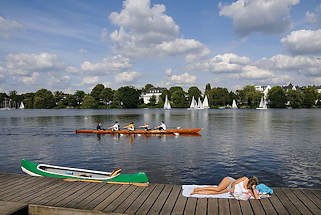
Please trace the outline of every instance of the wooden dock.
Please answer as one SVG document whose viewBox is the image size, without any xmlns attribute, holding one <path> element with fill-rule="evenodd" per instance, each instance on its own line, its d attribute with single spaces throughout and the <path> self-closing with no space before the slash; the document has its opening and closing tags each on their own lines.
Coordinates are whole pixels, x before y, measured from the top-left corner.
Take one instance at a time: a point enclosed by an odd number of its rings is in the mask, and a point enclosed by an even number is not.
<svg viewBox="0 0 321 215">
<path fill-rule="evenodd" d="M 270 198 L 259 200 L 239 201 L 234 199 L 192 198 L 187 198 L 182 196 L 182 190 L 180 185 L 156 184 L 152 184 L 147 187 L 140 187 L 129 185 L 117 185 L 101 183 L 75 182 L 66 182 L 61 179 L 42 177 L 32 177 L 27 175 L 9 174 L 0 174 L 0 201 L 7 202 L 20 203 L 28 205 L 36 205 L 49 206 L 87 210 L 91 210 L 94 213 L 98 212 L 126 214 L 195 214 L 199 215 L 224 214 L 232 214 L 232 215 L 245 214 L 321 214 L 321 190 L 311 189 L 274 188 L 275 194 Z M 1 213 L 1 205 L 0 203 L 0 215 Z"/>
</svg>

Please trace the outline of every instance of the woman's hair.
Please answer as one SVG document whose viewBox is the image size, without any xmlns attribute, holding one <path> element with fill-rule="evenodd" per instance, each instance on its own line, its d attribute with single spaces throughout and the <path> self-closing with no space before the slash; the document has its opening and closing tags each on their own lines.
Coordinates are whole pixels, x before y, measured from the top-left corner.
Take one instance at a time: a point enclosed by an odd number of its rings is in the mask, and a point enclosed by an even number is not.
<svg viewBox="0 0 321 215">
<path fill-rule="evenodd" d="M 258 178 L 254 176 L 250 178 L 247 185 L 247 188 L 252 190 L 252 186 L 254 185 L 258 185 Z"/>
</svg>

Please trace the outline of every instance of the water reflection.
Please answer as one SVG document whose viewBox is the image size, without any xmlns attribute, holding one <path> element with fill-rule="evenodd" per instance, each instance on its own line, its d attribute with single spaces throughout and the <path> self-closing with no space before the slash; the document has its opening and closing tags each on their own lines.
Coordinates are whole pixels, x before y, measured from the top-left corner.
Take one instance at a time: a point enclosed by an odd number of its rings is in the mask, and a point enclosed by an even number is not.
<svg viewBox="0 0 321 215">
<path fill-rule="evenodd" d="M 250 110 L 197 110 L 175 109 L 168 111 L 153 109 L 145 110 L 40 110 L 8 111 L 0 112 L 0 160 L 0 172 L 21 173 L 20 166 L 20 160 L 26 158 L 34 161 L 58 165 L 101 170 L 108 170 L 120 167 L 127 173 L 142 171 L 146 172 L 150 178 L 151 182 L 185 184 L 189 183 L 216 184 L 226 175 L 235 177 L 257 175 L 263 182 L 273 186 L 308 187 L 321 188 L 320 147 L 321 110 L 268 110 L 264 111 Z M 75 129 L 94 129 L 100 120 L 104 127 L 108 127 L 116 121 L 120 122 L 121 126 L 126 125 L 132 121 L 138 126 L 147 122 L 153 127 L 157 126 L 162 119 L 171 128 L 203 128 L 202 136 L 148 135 L 116 135 L 75 134 Z"/>
</svg>

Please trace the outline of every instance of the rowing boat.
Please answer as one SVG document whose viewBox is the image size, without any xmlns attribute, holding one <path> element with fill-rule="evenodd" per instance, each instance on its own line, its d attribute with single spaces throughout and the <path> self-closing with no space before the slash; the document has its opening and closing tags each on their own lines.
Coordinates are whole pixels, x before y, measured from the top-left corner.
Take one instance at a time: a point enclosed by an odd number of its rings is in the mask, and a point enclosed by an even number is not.
<svg viewBox="0 0 321 215">
<path fill-rule="evenodd" d="M 45 176 L 57 178 L 69 179 L 77 181 L 85 181 L 102 182 L 122 184 L 134 184 L 136 185 L 141 184 L 140 186 L 144 186 L 143 184 L 148 185 L 148 178 L 146 174 L 142 172 L 138 172 L 134 174 L 120 174 L 120 169 L 117 169 L 112 172 L 106 172 L 90 170 L 57 166 L 45 164 L 40 164 L 32 162 L 24 158 L 21 162 L 22 171 L 32 176 Z"/>
<path fill-rule="evenodd" d="M 197 134 L 203 129 L 199 128 L 201 129 L 178 129 L 160 130 L 148 130 L 150 131 L 144 130 L 136 130 L 132 131 L 124 130 L 117 131 L 107 130 L 76 130 L 76 133 L 87 133 L 106 134 Z"/>
</svg>

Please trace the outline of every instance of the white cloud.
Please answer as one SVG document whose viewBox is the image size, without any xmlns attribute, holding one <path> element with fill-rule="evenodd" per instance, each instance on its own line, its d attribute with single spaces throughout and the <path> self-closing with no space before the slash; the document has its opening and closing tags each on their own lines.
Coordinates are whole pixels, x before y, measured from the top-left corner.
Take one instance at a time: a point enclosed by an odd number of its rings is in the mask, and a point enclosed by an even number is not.
<svg viewBox="0 0 321 215">
<path fill-rule="evenodd" d="M 82 72 L 80 71 L 78 71 L 80 70 L 73 66 L 69 66 L 66 68 L 66 72 L 72 74 L 78 74 Z"/>
<path fill-rule="evenodd" d="M 315 24 L 317 26 L 321 26 L 321 3 L 315 10 L 314 12 L 307 11 L 305 15 L 305 21 L 309 23 Z"/>
<path fill-rule="evenodd" d="M 179 27 L 170 16 L 165 14 L 166 9 L 164 5 L 160 4 L 156 4 L 151 7 L 150 0 L 126 0 L 123 4 L 123 9 L 120 13 L 114 12 L 109 17 L 112 23 L 119 26 L 119 29 L 111 33 L 110 37 L 114 44 L 113 51 L 128 57 L 135 58 L 157 56 L 189 55 L 185 60 L 190 61 L 206 55 L 209 53 L 209 49 L 207 48 L 200 42 L 192 39 L 188 39 L 178 38 L 179 32 Z"/>
<path fill-rule="evenodd" d="M 166 70 L 165 73 L 166 75 L 171 76 L 173 71 L 172 70 L 171 68 L 170 68 Z"/>
<path fill-rule="evenodd" d="M 10 31 L 16 29 L 20 29 L 24 27 L 24 25 L 14 20 L 10 20 L 3 18 L 5 17 L 0 16 L 0 37 L 8 39 L 11 36 Z"/>
<path fill-rule="evenodd" d="M 116 75 L 115 74 L 115 79 L 117 83 L 129 83 L 135 81 L 137 78 L 141 76 L 141 74 L 137 72 L 124 72 L 120 73 Z"/>
<path fill-rule="evenodd" d="M 292 33 L 287 36 L 281 39 L 281 41 L 285 47 L 285 49 L 289 52 L 294 55 L 302 55 L 317 54 L 321 54 L 321 29 L 317 30 L 305 30 L 293 31 Z"/>
<path fill-rule="evenodd" d="M 79 51 L 80 54 L 85 55 L 89 52 L 85 49 L 81 48 Z"/>
<path fill-rule="evenodd" d="M 65 64 L 60 61 L 59 60 L 57 55 L 48 53 L 32 54 L 26 54 L 22 53 L 20 54 L 9 54 L 7 57 L 7 65 L 8 73 L 14 75 L 28 75 L 34 72 L 39 72 L 58 71 L 66 69 L 65 68 Z"/>
<path fill-rule="evenodd" d="M 238 56 L 238 55 L 231 53 L 227 53 L 222 55 L 217 55 L 210 59 L 205 61 L 189 65 L 189 69 L 194 70 L 198 70 L 217 73 L 224 73 L 228 72 L 233 73 L 239 72 L 242 70 L 243 66 L 251 63 L 251 60 L 247 57 Z"/>
<path fill-rule="evenodd" d="M 132 67 L 132 65 L 130 62 L 129 58 L 124 57 L 120 55 L 116 55 L 118 56 L 105 57 L 102 61 L 103 62 L 97 63 L 95 64 L 88 61 L 83 62 L 81 66 L 81 69 L 84 71 L 91 72 L 102 75 L 105 74 L 105 75 L 114 72 L 122 71 L 128 69 Z"/>
<path fill-rule="evenodd" d="M 180 75 L 173 75 L 169 77 L 169 81 L 172 83 L 179 84 L 194 84 L 196 81 L 197 77 L 189 74 L 189 73 L 186 72 Z"/>
<path fill-rule="evenodd" d="M 268 70 L 266 70 L 259 68 L 255 66 L 249 65 L 246 66 L 242 68 L 242 72 L 238 75 L 242 78 L 247 79 L 263 79 L 272 78 L 274 75 L 274 73 Z"/>
<path fill-rule="evenodd" d="M 221 4 L 219 5 L 220 9 L 219 16 L 225 16 L 229 17 L 233 19 L 234 29 L 237 34 L 241 36 L 245 36 L 249 34 L 254 32 L 258 32 L 270 34 L 278 34 L 283 33 L 291 29 L 292 25 L 290 17 L 290 7 L 298 4 L 300 0 L 238 0 L 229 5 L 222 6 Z"/>
<path fill-rule="evenodd" d="M 37 79 L 38 81 L 39 73 L 37 72 L 33 72 L 31 76 L 25 76 L 15 77 L 15 79 L 17 79 L 19 81 L 24 83 L 25 84 L 32 84 L 36 83 Z"/>
<path fill-rule="evenodd" d="M 284 55 L 277 55 L 270 58 L 263 58 L 256 62 L 256 66 L 266 69 L 270 70 L 288 72 L 296 72 L 307 76 L 320 75 L 321 73 L 321 58 L 316 58 L 301 56 L 295 56 L 295 57 Z"/>
<path fill-rule="evenodd" d="M 317 78 L 313 78 L 312 81 L 314 84 L 321 85 L 321 77 L 315 77 Z"/>
<path fill-rule="evenodd" d="M 81 83 L 81 85 L 86 84 L 93 84 L 98 82 L 99 81 L 99 77 L 97 76 L 88 76 L 84 77 Z"/>
</svg>

